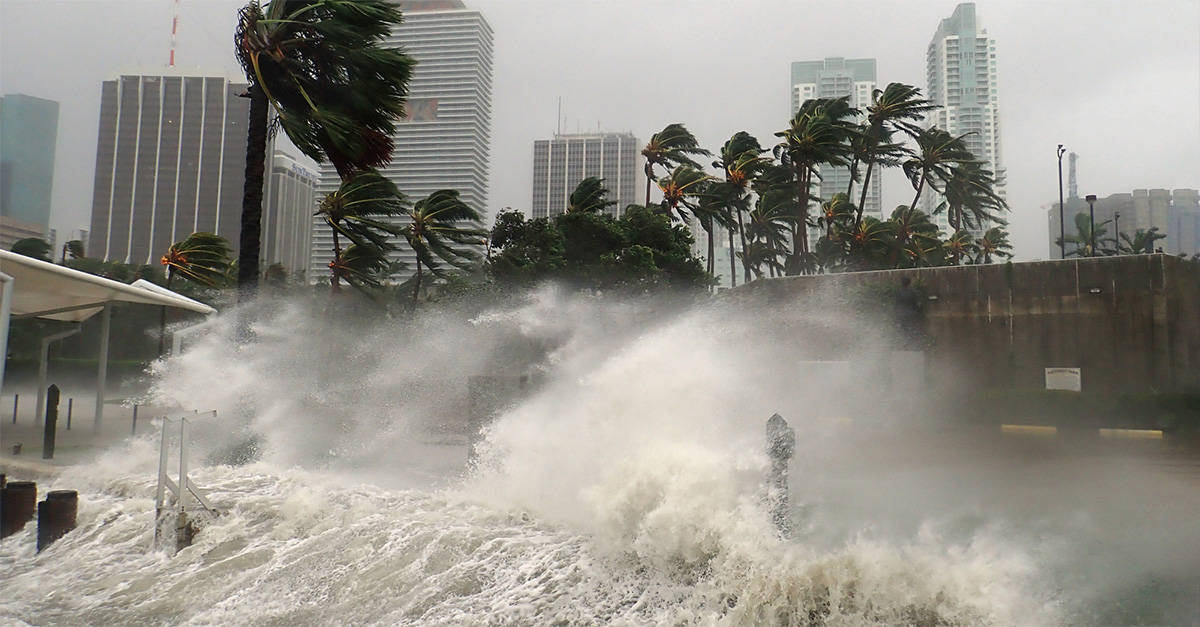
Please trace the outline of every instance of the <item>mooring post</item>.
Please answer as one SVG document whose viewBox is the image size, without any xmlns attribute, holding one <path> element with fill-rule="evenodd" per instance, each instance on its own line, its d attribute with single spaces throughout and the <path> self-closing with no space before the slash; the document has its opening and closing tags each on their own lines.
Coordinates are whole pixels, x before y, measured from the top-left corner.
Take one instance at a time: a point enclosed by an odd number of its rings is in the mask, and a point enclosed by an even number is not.
<svg viewBox="0 0 1200 627">
<path fill-rule="evenodd" d="M 67 414 L 66 429 L 69 430 L 71 429 L 71 424 L 73 405 L 73 397 L 68 398 L 68 409 Z"/>
<path fill-rule="evenodd" d="M 16 425 L 17 420 L 19 401 L 19 394 L 14 394 L 14 398 L 12 420 L 12 424 Z"/>
<path fill-rule="evenodd" d="M 75 528 L 77 515 L 78 495 L 75 490 L 57 490 L 48 492 L 47 499 L 37 504 L 38 525 L 37 532 L 37 551 L 39 552 L 64 535 Z"/>
<path fill-rule="evenodd" d="M 52 459 L 54 453 L 59 399 L 60 401 L 60 391 L 57 385 L 51 384 L 47 390 L 44 429 L 43 450 L 42 459 Z"/>
<path fill-rule="evenodd" d="M 131 434 L 136 435 L 137 420 L 138 414 L 138 406 L 136 403 L 133 407 L 132 419 Z"/>
<path fill-rule="evenodd" d="M 780 415 L 775 413 L 766 422 L 767 450 L 771 460 L 771 468 L 768 483 L 768 501 L 773 522 L 782 534 L 786 536 L 790 531 L 788 471 L 788 465 L 794 451 L 795 441 L 795 432 Z"/>
<path fill-rule="evenodd" d="M 27 522 L 33 518 L 36 505 L 37 488 L 35 482 L 27 481 L 9 481 L 0 492 L 0 539 L 5 538 L 22 530 Z"/>
</svg>

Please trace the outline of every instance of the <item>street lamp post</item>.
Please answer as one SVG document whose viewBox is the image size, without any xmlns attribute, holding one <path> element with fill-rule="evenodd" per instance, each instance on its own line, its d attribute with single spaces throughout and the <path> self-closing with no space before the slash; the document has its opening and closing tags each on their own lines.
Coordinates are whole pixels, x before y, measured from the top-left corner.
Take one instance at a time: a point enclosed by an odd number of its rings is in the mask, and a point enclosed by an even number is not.
<svg viewBox="0 0 1200 627">
<path fill-rule="evenodd" d="M 1063 189 L 1062 158 L 1066 150 L 1061 143 L 1057 146 L 1058 174 L 1060 197 L 1060 238 L 1059 242 L 1060 246 L 1060 258 L 1065 260 L 1065 225 L 1064 212 Z"/>
<path fill-rule="evenodd" d="M 1119 224 L 1120 212 L 1114 212 L 1114 239 L 1116 247 L 1116 254 L 1120 254 L 1120 235 Z"/>
<path fill-rule="evenodd" d="M 1094 203 L 1097 197 L 1093 194 L 1089 194 L 1085 198 L 1089 205 L 1090 239 L 1090 256 L 1096 256 L 1096 251 L 1095 229 L 1094 212 Z"/>
</svg>

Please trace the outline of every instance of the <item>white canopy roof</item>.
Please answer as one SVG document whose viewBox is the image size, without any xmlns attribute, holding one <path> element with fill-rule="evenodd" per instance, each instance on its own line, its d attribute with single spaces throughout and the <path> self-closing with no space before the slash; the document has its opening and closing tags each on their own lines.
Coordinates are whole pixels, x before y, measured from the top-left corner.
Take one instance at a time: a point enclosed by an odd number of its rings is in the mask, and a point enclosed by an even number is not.
<svg viewBox="0 0 1200 627">
<path fill-rule="evenodd" d="M 216 312 L 212 307 L 147 282 L 139 281 L 130 285 L 7 251 L 0 250 L 0 271 L 13 277 L 13 299 L 11 313 L 14 317 L 31 316 L 48 319 L 76 322 L 84 320 L 100 311 L 106 302 L 124 302 L 166 306 L 207 314 Z"/>
</svg>

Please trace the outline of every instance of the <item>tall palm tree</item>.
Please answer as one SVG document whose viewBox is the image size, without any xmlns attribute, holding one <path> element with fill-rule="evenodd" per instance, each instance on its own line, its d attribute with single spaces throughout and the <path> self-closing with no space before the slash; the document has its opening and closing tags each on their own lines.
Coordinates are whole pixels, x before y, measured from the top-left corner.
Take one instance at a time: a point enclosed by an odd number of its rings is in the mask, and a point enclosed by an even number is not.
<svg viewBox="0 0 1200 627">
<path fill-rule="evenodd" d="M 589 177 L 582 180 L 576 187 L 570 195 L 566 209 L 567 213 L 583 212 L 592 213 L 600 213 L 617 204 L 617 202 L 607 200 L 608 191 L 603 185 L 604 178 Z"/>
<path fill-rule="evenodd" d="M 919 131 L 914 138 L 917 144 L 916 155 L 903 163 L 903 171 L 912 184 L 915 190 L 914 198 L 908 207 L 919 207 L 918 202 L 926 185 L 940 192 L 940 182 L 950 177 L 950 168 L 957 164 L 974 160 L 974 157 L 962 140 L 966 135 L 956 137 L 941 129 L 935 127 Z"/>
<path fill-rule="evenodd" d="M 767 151 L 762 148 L 757 139 L 745 131 L 738 131 L 722 147 L 713 166 L 723 170 L 726 189 L 722 191 L 729 203 L 726 209 L 729 219 L 729 238 L 731 281 L 733 286 L 737 286 L 734 243 L 734 228 L 739 233 L 743 250 L 747 244 L 744 226 L 744 214 L 749 211 L 750 196 L 748 190 L 761 171 L 770 164 L 770 159 L 762 155 Z M 749 265 L 743 260 L 744 279 L 748 282 L 750 278 Z"/>
<path fill-rule="evenodd" d="M 951 265 L 959 265 L 964 258 L 970 260 L 978 253 L 978 246 L 971 233 L 965 230 L 957 230 L 946 239 L 942 244 L 943 253 Z"/>
<path fill-rule="evenodd" d="M 855 270 L 870 270 L 881 269 L 889 267 L 889 257 L 892 246 L 893 237 L 892 230 L 888 224 L 870 216 L 866 216 L 846 234 L 848 263 Z"/>
<path fill-rule="evenodd" d="M 743 259 L 760 278 L 763 273 L 757 268 L 765 262 L 772 277 L 777 270 L 783 271 L 784 266 L 779 260 L 787 255 L 789 237 L 793 229 L 792 225 L 796 218 L 793 190 L 789 188 L 776 188 L 761 192 L 755 204 L 755 208 L 748 213 L 745 228 L 747 241 L 746 250 L 755 249 L 754 254 L 743 255 Z"/>
<path fill-rule="evenodd" d="M 858 132 L 853 120 L 860 112 L 849 105 L 848 97 L 833 99 L 817 99 L 804 102 L 791 120 L 788 128 L 774 134 L 782 140 L 776 147 L 776 156 L 794 171 L 799 212 L 794 227 L 791 265 L 796 269 L 802 265 L 802 258 L 808 251 L 807 222 L 813 177 L 820 178 L 818 167 L 822 164 L 847 166 L 852 153 L 851 144 Z"/>
<path fill-rule="evenodd" d="M 355 258 L 361 260 L 367 258 L 366 248 L 373 248 L 372 256 L 382 256 L 394 247 L 389 243 L 389 237 L 398 234 L 400 230 L 388 220 L 404 214 L 405 200 L 394 184 L 374 170 L 352 172 L 336 190 L 323 199 L 316 212 L 331 230 L 335 262 L 331 262 L 331 288 L 335 294 L 340 290 L 340 279 L 345 276 L 339 273 L 335 264 L 343 252 L 341 237 L 345 237 L 349 244 L 358 245 L 360 249 Z"/>
<path fill-rule="evenodd" d="M 1116 240 L 1112 238 L 1107 238 L 1107 227 L 1112 221 L 1103 221 L 1094 225 L 1094 234 L 1090 215 L 1081 212 L 1076 214 L 1074 219 L 1077 232 L 1066 237 L 1066 242 L 1075 244 L 1075 249 L 1067 252 L 1068 257 L 1072 255 L 1083 257 L 1104 256 L 1116 254 Z M 1093 240 L 1096 244 L 1093 250 Z M 1060 243 L 1056 239 L 1056 244 Z"/>
<path fill-rule="evenodd" d="M 735 223 L 730 207 L 734 205 L 739 190 L 723 181 L 717 179 L 709 178 L 700 184 L 695 195 L 696 201 L 690 209 L 707 235 L 707 271 L 711 276 L 715 276 L 714 230 L 719 227 L 729 229 L 732 237 L 732 229 Z"/>
<path fill-rule="evenodd" d="M 63 245 L 62 252 L 61 263 L 65 265 L 69 259 L 79 259 L 85 257 L 85 251 L 83 243 L 81 240 L 70 240 Z"/>
<path fill-rule="evenodd" d="M 976 240 L 976 247 L 977 251 L 976 263 L 982 263 L 991 264 L 993 256 L 1009 259 L 1013 257 L 1011 244 L 1008 238 L 1008 233 L 1001 227 L 992 227 Z"/>
<path fill-rule="evenodd" d="M 160 263 L 166 267 L 166 288 L 171 289 L 173 280 L 177 274 L 182 277 L 203 287 L 214 288 L 223 284 L 228 278 L 231 262 L 231 250 L 229 244 L 224 238 L 212 233 L 197 232 L 178 242 L 172 244 L 161 258 Z M 164 352 L 166 306 L 162 306 L 160 312 L 160 327 L 158 351 L 159 358 Z"/>
<path fill-rule="evenodd" d="M 239 11 L 239 22 L 235 35 L 235 53 L 250 83 L 250 107 L 238 281 L 239 286 L 251 291 L 257 283 L 263 180 L 269 109 L 273 110 L 282 129 L 297 148 L 318 162 L 330 161 L 343 179 L 356 170 L 380 166 L 390 159 L 395 123 L 404 116 L 407 85 L 416 62 L 400 48 L 383 46 L 395 27 L 403 21 L 398 5 L 390 0 L 273 0 L 263 8 L 257 0 L 252 0 Z"/>
<path fill-rule="evenodd" d="M 374 245 L 352 243 L 340 250 L 329 264 L 334 283 L 344 280 L 355 289 L 380 288 L 383 280 L 390 274 L 392 267 L 387 257 L 386 250 Z"/>
<path fill-rule="evenodd" d="M 486 232 L 482 227 L 480 214 L 461 200 L 456 190 L 438 190 L 416 203 L 408 213 L 409 222 L 401 231 L 416 255 L 416 272 L 414 276 L 413 303 L 415 308 L 421 287 L 423 268 L 427 268 L 436 275 L 441 275 L 441 261 L 460 268 L 465 268 L 479 257 L 474 248 L 480 244 Z"/>
<path fill-rule="evenodd" d="M 645 206 L 650 207 L 651 182 L 657 180 L 654 170 L 655 165 L 669 170 L 682 165 L 698 170 L 702 167 L 690 157 L 695 156 L 707 156 L 712 154 L 701 147 L 693 134 L 681 123 L 671 123 L 652 136 L 642 151 L 642 155 L 646 160 L 644 170 L 647 180 Z"/>
<path fill-rule="evenodd" d="M 852 189 L 857 162 L 860 157 L 867 164 L 855 221 L 860 222 L 873 171 L 875 165 L 888 166 L 898 165 L 907 152 L 901 144 L 893 142 L 893 133 L 899 131 L 912 137 L 919 135 L 921 130 L 916 124 L 923 119 L 926 112 L 938 108 L 935 104 L 922 98 L 920 88 L 900 83 L 889 83 L 884 90 L 875 89 L 872 94 L 872 102 L 867 108 L 867 124 L 858 143 L 862 150 L 856 151 L 855 160 L 851 167 L 852 175 L 850 185 Z"/>
<path fill-rule="evenodd" d="M 893 242 L 892 267 L 916 267 L 932 265 L 931 258 L 940 248 L 939 230 L 936 224 L 929 220 L 929 216 L 920 210 L 900 205 L 893 212 L 889 221 Z"/>
</svg>

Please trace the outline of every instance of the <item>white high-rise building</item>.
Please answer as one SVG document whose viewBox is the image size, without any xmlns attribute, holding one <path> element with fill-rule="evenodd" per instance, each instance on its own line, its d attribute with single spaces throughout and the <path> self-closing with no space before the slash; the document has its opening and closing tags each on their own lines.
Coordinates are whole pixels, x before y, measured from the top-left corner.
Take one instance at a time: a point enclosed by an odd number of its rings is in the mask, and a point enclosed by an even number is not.
<svg viewBox="0 0 1200 627">
<path fill-rule="evenodd" d="M 940 127 L 955 136 L 967 135 L 963 140 L 969 149 L 994 175 L 997 182 L 995 190 L 1001 197 L 1005 197 L 1005 173 L 1001 153 L 995 40 L 979 24 L 974 3 L 962 3 L 957 6 L 950 17 L 942 20 L 927 49 L 927 98 L 942 108 L 930 112 L 927 116 L 927 125 Z M 922 206 L 927 213 L 943 201 L 937 193 L 923 193 Z M 946 212 L 942 212 L 935 219 L 943 230 L 949 230 Z"/>
<path fill-rule="evenodd" d="M 794 116 L 803 102 L 813 99 L 828 99 L 848 97 L 850 105 L 862 111 L 861 121 L 865 123 L 866 109 L 872 102 L 872 94 L 876 87 L 876 59 L 847 59 L 839 57 L 831 57 L 816 61 L 793 62 L 791 66 L 791 111 Z M 850 182 L 849 168 L 823 165 L 820 169 L 819 195 L 823 201 L 829 201 L 836 193 L 846 193 Z M 865 215 L 882 218 L 881 201 L 881 177 L 878 172 L 873 172 L 863 209 Z M 860 182 L 855 185 L 853 197 L 849 200 L 857 205 L 861 192 L 860 184 L 865 167 L 860 167 Z"/>
<path fill-rule="evenodd" d="M 593 134 L 556 134 L 553 139 L 534 141 L 533 182 L 531 211 L 533 219 L 565 213 L 571 193 L 584 178 L 595 177 L 604 179 L 604 186 L 609 192 L 607 198 L 617 204 L 609 208 L 610 215 L 619 216 L 629 204 L 640 204 L 645 200 L 638 198 L 641 143 L 630 133 L 597 133 Z"/>
<path fill-rule="evenodd" d="M 493 65 L 493 31 L 481 12 L 467 8 L 461 0 L 402 0 L 403 22 L 392 34 L 387 43 L 401 47 L 418 62 L 409 85 L 408 117 L 397 125 L 392 161 L 379 171 L 393 181 L 412 204 L 439 189 L 456 189 L 465 203 L 483 214 L 487 213 Z M 333 252 L 332 236 L 322 223 L 314 226 L 309 281 L 327 279 Z M 320 168 L 317 201 L 341 183 L 334 168 L 326 163 Z M 392 259 L 406 264 L 398 278 L 405 277 L 415 269 L 415 256 L 401 239 Z"/>
<path fill-rule="evenodd" d="M 314 187 L 317 181 L 317 174 L 286 153 L 275 151 L 269 163 L 269 174 L 266 182 L 261 227 L 261 267 L 265 269 L 274 264 L 281 264 L 290 279 L 305 276 L 310 264 L 309 259 L 312 250 L 313 216 L 315 209 Z"/>
</svg>

